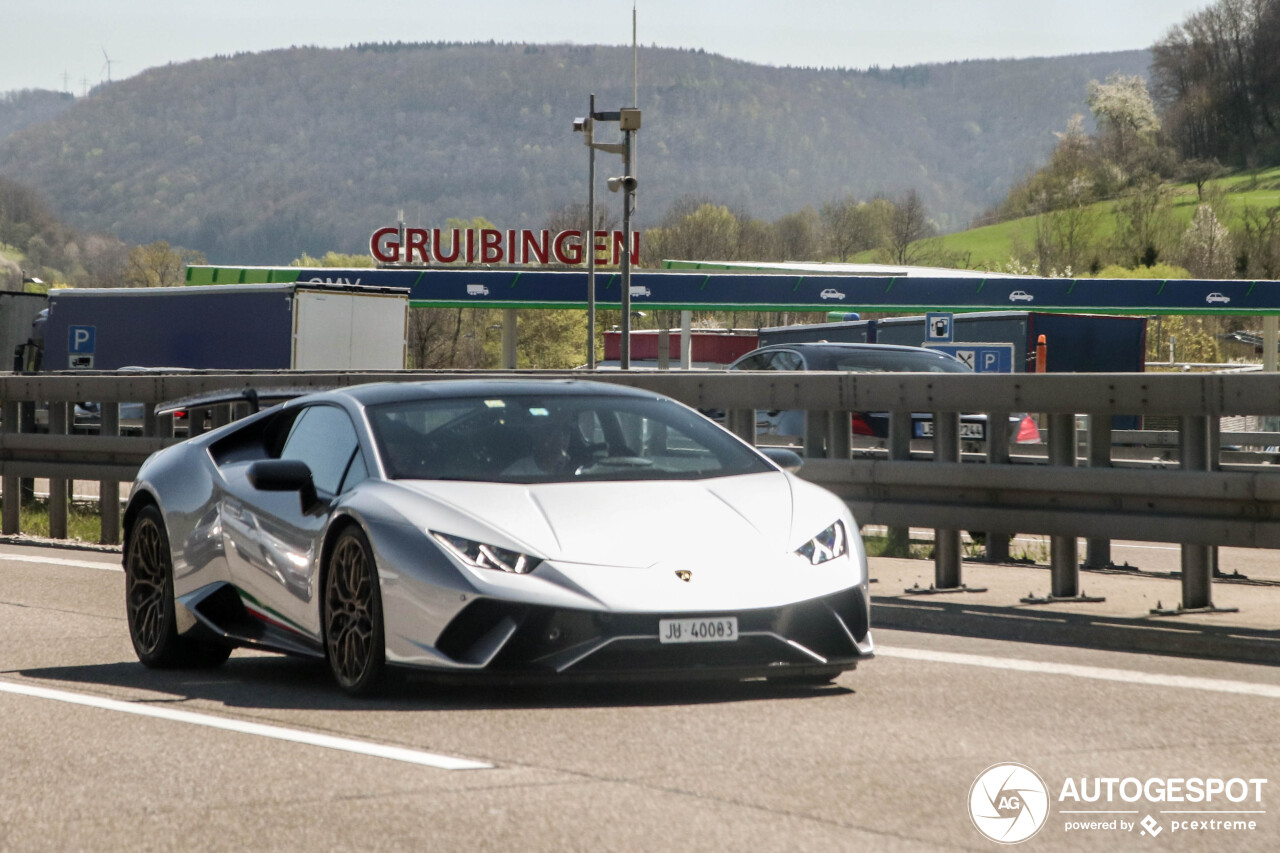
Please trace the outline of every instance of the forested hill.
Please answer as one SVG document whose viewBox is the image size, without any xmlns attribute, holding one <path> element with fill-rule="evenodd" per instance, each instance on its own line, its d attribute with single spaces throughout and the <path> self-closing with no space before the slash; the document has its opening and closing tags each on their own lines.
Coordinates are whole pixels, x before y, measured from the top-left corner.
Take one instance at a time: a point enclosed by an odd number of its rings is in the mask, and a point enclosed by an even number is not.
<svg viewBox="0 0 1280 853">
<path fill-rule="evenodd" d="M 11 135 L 31 125 L 50 120 L 73 105 L 74 99 L 71 94 L 39 90 L 22 90 L 0 94 L 0 140 L 4 140 Z"/>
<path fill-rule="evenodd" d="M 341 50 L 301 48 L 217 58 L 161 67 L 98 89 L 55 116 L 19 130 L 0 143 L 0 173 L 39 191 L 61 218 L 79 227 L 112 231 L 132 243 L 159 240 L 204 251 L 213 263 L 276 263 L 329 250 L 362 252 L 369 233 L 403 210 L 411 224 L 444 226 L 446 218 L 484 217 L 501 227 L 540 227 L 559 207 L 584 198 L 587 152 L 571 125 L 595 92 L 598 109 L 613 109 L 631 102 L 631 51 L 617 46 L 436 45 L 365 45 Z M 943 229 L 963 228 L 971 217 L 1002 198 L 1013 182 L 1044 159 L 1072 114 L 1086 110 L 1086 84 L 1115 72 L 1146 75 L 1150 56 L 1144 51 L 1039 59 L 967 62 L 870 71 L 779 68 L 755 65 L 697 51 L 650 48 L 640 51 L 639 224 L 654 222 L 677 198 L 694 193 L 768 219 L 850 193 L 862 198 L 916 188 Z M 601 177 L 620 172 L 615 156 L 598 156 Z"/>
</svg>

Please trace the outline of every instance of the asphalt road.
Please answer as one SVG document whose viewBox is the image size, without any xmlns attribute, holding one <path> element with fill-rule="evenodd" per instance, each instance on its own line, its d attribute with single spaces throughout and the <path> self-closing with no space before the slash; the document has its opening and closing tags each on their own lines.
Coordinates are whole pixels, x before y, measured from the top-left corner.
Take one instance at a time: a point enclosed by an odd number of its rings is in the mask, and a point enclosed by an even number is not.
<svg viewBox="0 0 1280 853">
<path fill-rule="evenodd" d="M 138 665 L 129 644 L 116 554 L 3 545 L 0 564 L 0 850 L 473 850 L 514 851 L 997 850 L 970 818 L 969 797 L 976 778 L 994 763 L 1018 762 L 1037 772 L 1048 789 L 1049 815 L 1028 850 L 1278 850 L 1280 839 L 1280 667 L 926 631 L 876 629 L 880 655 L 824 690 L 784 690 L 762 684 L 496 689 L 415 682 L 378 701 L 356 701 L 339 694 L 323 668 L 310 662 L 239 652 L 223 667 L 209 672 L 150 672 Z M 1269 779 L 1236 803 L 1221 792 L 1210 802 L 1059 801 L 1068 778 L 1089 792 L 1098 779 Z M 1116 829 L 1066 830 L 1068 821 L 1137 823 L 1149 815 L 1159 833 Z M 1191 829 L 1191 821 L 1253 820 L 1254 830 Z"/>
</svg>

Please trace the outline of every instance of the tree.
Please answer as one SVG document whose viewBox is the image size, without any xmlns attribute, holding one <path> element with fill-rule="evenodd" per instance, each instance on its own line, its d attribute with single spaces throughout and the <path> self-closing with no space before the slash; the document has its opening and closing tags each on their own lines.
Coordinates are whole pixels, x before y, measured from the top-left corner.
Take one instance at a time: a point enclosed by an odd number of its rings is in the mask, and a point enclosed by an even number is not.
<svg viewBox="0 0 1280 853">
<path fill-rule="evenodd" d="M 568 230 L 581 230 L 587 221 L 587 204 L 583 202 L 571 202 L 564 205 L 549 216 L 542 227 L 553 233 L 557 233 Z M 598 198 L 595 205 L 595 230 L 613 231 L 619 228 L 618 218 L 612 211 L 609 205 L 605 204 Z"/>
<path fill-rule="evenodd" d="M 318 259 L 305 253 L 290 263 L 289 266 L 308 268 L 373 268 L 375 264 L 374 259 L 369 254 L 346 254 L 329 251 Z"/>
<path fill-rule="evenodd" d="M 1241 213 L 1240 226 L 1236 233 L 1236 274 L 1245 278 L 1274 280 L 1280 277 L 1280 206 L 1262 210 L 1248 205 Z"/>
<path fill-rule="evenodd" d="M 1155 147 L 1154 134 L 1161 126 L 1143 77 L 1118 74 L 1111 74 L 1103 84 L 1093 79 L 1088 85 L 1088 103 L 1101 132 L 1101 143 L 1109 158 L 1130 175 L 1140 163 L 1144 152 Z"/>
<path fill-rule="evenodd" d="M 1226 170 L 1216 158 L 1201 159 L 1194 158 L 1186 160 L 1179 166 L 1178 175 L 1181 179 L 1194 184 L 1196 188 L 1198 201 L 1203 201 L 1203 192 L 1205 184 L 1211 180 L 1224 174 Z"/>
<path fill-rule="evenodd" d="M 206 260 L 203 253 L 178 247 L 171 247 L 166 241 L 157 241 L 144 246 L 136 246 L 129 250 L 127 263 L 124 275 L 124 287 L 167 287 L 180 286 L 185 283 L 185 267 L 189 264 L 204 264 Z"/>
<path fill-rule="evenodd" d="M 0 291 L 22 292 L 23 288 L 23 272 L 19 265 L 0 252 Z"/>
<path fill-rule="evenodd" d="M 705 201 L 682 200 L 674 205 L 663 218 L 659 227 L 647 231 L 648 257 L 655 262 L 665 259 L 698 260 L 738 260 L 740 221 L 728 207 Z"/>
<path fill-rule="evenodd" d="M 1233 267 L 1233 260 L 1228 230 L 1220 223 L 1209 205 L 1199 205 L 1183 238 L 1184 266 L 1196 277 L 1209 279 L 1230 278 Z"/>
<path fill-rule="evenodd" d="M 893 204 L 888 216 L 881 249 L 891 262 L 904 265 L 920 263 L 929 253 L 932 247 L 924 245 L 922 241 L 935 235 L 936 230 L 928 218 L 924 203 L 915 189 L 910 189 L 901 200 Z"/>
<path fill-rule="evenodd" d="M 1045 274 L 1053 276 L 1061 270 L 1063 275 L 1070 275 L 1084 266 L 1088 254 L 1092 249 L 1097 226 L 1098 214 L 1084 199 L 1087 192 L 1086 182 L 1082 180 L 1076 194 L 1077 203 L 1038 216 L 1036 222 L 1036 254 L 1039 269 Z"/>
<path fill-rule="evenodd" d="M 586 339 L 586 317 L 584 312 L 573 310 L 527 310 L 518 312 L 518 334 L 517 367 L 523 369 L 570 369 L 586 363 L 585 343 Z"/>
<path fill-rule="evenodd" d="M 1280 0 L 1220 0 L 1212 5 L 1193 14 L 1152 47 L 1152 72 L 1156 98 L 1162 105 L 1174 144 L 1185 158 L 1215 158 L 1240 166 L 1261 160 L 1276 162 L 1280 157 Z"/>
<path fill-rule="evenodd" d="M 853 194 L 848 194 L 844 198 L 823 203 L 820 213 L 823 240 L 826 252 L 844 264 L 854 254 L 876 247 L 881 241 L 878 224 L 870 206 L 857 201 Z"/>
<path fill-rule="evenodd" d="M 1168 187 L 1156 177 L 1148 176 L 1118 201 L 1113 208 L 1115 223 L 1115 250 L 1132 268 L 1140 266 L 1151 267 L 1177 242 L 1177 227 L 1174 222 Z"/>
<path fill-rule="evenodd" d="M 781 260 L 806 261 L 815 259 L 818 253 L 820 225 L 819 216 L 811 206 L 807 206 L 799 211 L 782 216 L 774 224 L 774 241 Z"/>
</svg>

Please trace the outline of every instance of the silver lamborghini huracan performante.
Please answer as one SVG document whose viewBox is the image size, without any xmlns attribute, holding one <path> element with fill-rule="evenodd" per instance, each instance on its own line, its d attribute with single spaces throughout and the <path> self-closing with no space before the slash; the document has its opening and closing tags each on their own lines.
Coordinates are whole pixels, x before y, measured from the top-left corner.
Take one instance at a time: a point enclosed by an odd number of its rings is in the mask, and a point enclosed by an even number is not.
<svg viewBox="0 0 1280 853">
<path fill-rule="evenodd" d="M 376 690 L 391 666 L 507 679 L 760 678 L 823 684 L 873 654 L 865 557 L 856 523 L 842 500 L 783 469 L 799 465 L 795 454 L 771 452 L 781 466 L 691 409 L 655 393 L 584 381 L 457 380 L 367 385 L 303 396 L 154 454 L 142 465 L 126 510 L 124 555 L 128 625 L 139 660 L 151 667 L 216 667 L 238 646 L 324 658 L 341 688 L 358 695 Z"/>
</svg>

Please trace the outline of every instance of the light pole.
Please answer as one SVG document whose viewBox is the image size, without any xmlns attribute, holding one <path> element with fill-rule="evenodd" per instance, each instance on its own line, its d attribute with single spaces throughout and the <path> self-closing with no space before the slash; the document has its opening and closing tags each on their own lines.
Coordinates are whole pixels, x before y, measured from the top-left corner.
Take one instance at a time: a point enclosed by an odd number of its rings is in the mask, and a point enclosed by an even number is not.
<svg viewBox="0 0 1280 853">
<path fill-rule="evenodd" d="M 623 155 L 623 176 L 608 178 L 608 186 L 611 191 L 624 190 L 623 225 L 624 243 L 621 261 L 622 292 L 621 296 L 622 320 L 620 355 L 622 370 L 630 369 L 630 283 L 632 238 L 630 217 L 633 209 L 637 182 L 632 173 L 632 162 L 634 133 L 641 127 L 641 111 L 633 107 L 610 112 L 595 112 L 593 93 L 588 117 L 574 119 L 574 130 L 583 133 L 585 144 L 590 148 L 589 177 L 588 227 L 584 244 L 588 251 L 588 367 L 594 367 L 595 286 L 594 207 L 594 151 L 598 150 Z M 623 143 L 596 143 L 593 138 L 595 121 L 617 122 L 624 135 Z"/>
<path fill-rule="evenodd" d="M 589 151 L 587 220 L 584 231 L 583 246 L 587 254 L 588 281 L 587 304 L 587 368 L 592 371 L 596 368 L 595 345 L 596 305 L 595 251 L 594 236 L 595 215 L 594 211 L 595 197 L 595 155 L 596 147 L 593 143 L 593 133 L 595 110 L 595 93 L 589 98 L 589 109 L 587 117 L 575 119 L 574 131 L 584 133 L 584 139 Z"/>
</svg>

